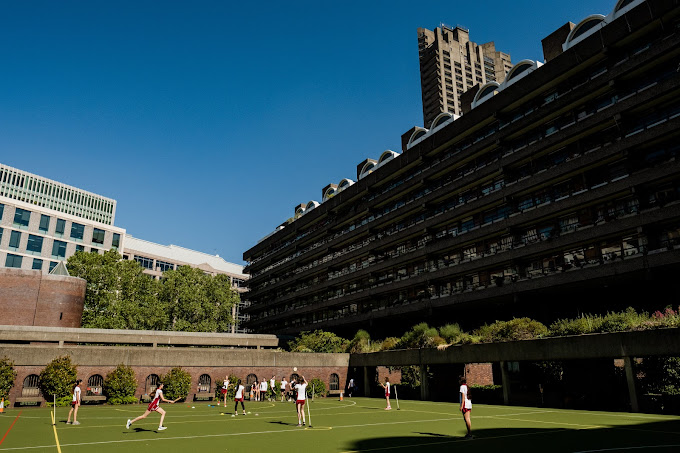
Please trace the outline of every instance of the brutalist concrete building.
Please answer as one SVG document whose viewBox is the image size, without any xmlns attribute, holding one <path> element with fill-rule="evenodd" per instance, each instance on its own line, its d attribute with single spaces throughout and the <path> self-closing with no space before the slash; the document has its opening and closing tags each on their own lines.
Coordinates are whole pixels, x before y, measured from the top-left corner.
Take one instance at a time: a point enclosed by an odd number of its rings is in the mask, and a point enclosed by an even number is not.
<svg viewBox="0 0 680 453">
<path fill-rule="evenodd" d="M 398 334 L 421 320 L 438 326 L 452 321 L 471 327 L 487 321 L 525 315 L 548 322 L 559 317 L 635 306 L 649 309 L 677 303 L 680 235 L 680 2 L 673 0 L 620 0 L 608 15 L 591 15 L 576 25 L 568 23 L 543 40 L 546 64 L 525 60 L 516 63 L 502 82 L 489 82 L 463 94 L 463 117 L 441 113 L 428 129 L 416 127 L 402 136 L 403 152 L 384 152 L 379 159 L 368 159 L 358 165 L 356 182 L 349 179 L 324 187 L 321 204 L 314 201 L 296 207 L 296 216 L 243 254 L 251 277 L 247 326 L 257 332 L 291 333 L 319 328 L 348 334 L 362 327 L 378 334 Z"/>
</svg>

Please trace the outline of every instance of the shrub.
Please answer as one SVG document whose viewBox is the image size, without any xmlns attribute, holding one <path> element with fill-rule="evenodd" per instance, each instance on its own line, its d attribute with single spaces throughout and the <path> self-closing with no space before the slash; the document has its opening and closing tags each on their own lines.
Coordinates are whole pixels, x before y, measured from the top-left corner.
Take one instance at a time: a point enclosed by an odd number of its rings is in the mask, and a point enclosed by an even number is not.
<svg viewBox="0 0 680 453">
<path fill-rule="evenodd" d="M 165 397 L 170 400 L 174 400 L 178 398 L 185 400 L 191 388 L 191 375 L 180 367 L 174 367 L 167 374 L 161 377 L 161 381 L 164 385 L 163 392 Z"/>
<path fill-rule="evenodd" d="M 427 326 L 429 325 L 423 322 L 414 326 L 411 330 L 405 333 L 399 341 L 398 347 L 403 348 L 422 348 L 435 347 L 441 344 L 444 344 L 444 340 L 440 337 L 436 328 Z"/>
<path fill-rule="evenodd" d="M 0 360 L 0 398 L 4 398 L 7 399 L 9 395 L 9 392 L 14 385 L 17 374 L 14 368 L 14 364 L 9 358 L 5 357 Z"/>
<path fill-rule="evenodd" d="M 103 384 L 103 392 L 107 397 L 107 401 L 111 404 L 130 404 L 122 402 L 127 398 L 131 398 L 136 401 L 134 396 L 138 385 L 134 372 L 131 367 L 120 363 L 114 370 L 107 374 Z"/>
<path fill-rule="evenodd" d="M 458 324 L 446 324 L 439 329 L 439 335 L 449 344 L 457 344 L 461 342 L 462 338 L 465 334 L 461 329 Z"/>
<path fill-rule="evenodd" d="M 70 356 L 60 356 L 51 361 L 40 373 L 39 378 L 39 387 L 43 397 L 47 400 L 52 399 L 52 395 L 56 395 L 57 399 L 65 397 L 71 397 L 77 376 L 77 368 L 72 362 Z"/>
<path fill-rule="evenodd" d="M 366 331 L 360 328 L 357 332 L 354 337 L 350 342 L 347 348 L 347 353 L 362 353 L 371 352 L 371 344 L 370 346 L 371 339 L 370 334 Z"/>
<path fill-rule="evenodd" d="M 280 381 L 275 381 L 275 385 L 273 389 L 272 386 L 271 388 L 270 381 L 267 381 L 268 387 L 265 396 L 266 399 L 271 400 L 276 400 L 280 399 Z"/>
<path fill-rule="evenodd" d="M 349 341 L 330 332 L 326 332 L 322 330 L 318 330 L 311 332 L 305 331 L 300 334 L 300 336 L 289 342 L 290 351 L 297 352 L 339 353 L 346 351 Z"/>
<path fill-rule="evenodd" d="M 395 349 L 398 347 L 399 343 L 399 338 L 395 337 L 388 337 L 382 341 L 382 343 L 380 346 L 380 350 L 386 350 Z"/>
<path fill-rule="evenodd" d="M 122 397 L 117 397 L 109 398 L 107 399 L 107 403 L 113 405 L 117 405 L 134 404 L 138 402 L 136 397 L 134 396 L 124 396 Z"/>
<path fill-rule="evenodd" d="M 588 334 L 599 330 L 602 323 L 602 317 L 595 315 L 586 314 L 574 319 L 560 319 L 549 326 L 549 336 L 562 336 Z"/>
<path fill-rule="evenodd" d="M 680 357 L 649 357 L 643 359 L 641 364 L 638 367 L 644 376 L 641 382 L 643 388 L 646 392 L 670 395 L 680 395 Z"/>
<path fill-rule="evenodd" d="M 644 312 L 639 314 L 630 306 L 626 311 L 618 313 L 608 313 L 603 319 L 602 323 L 597 331 L 600 332 L 618 332 L 622 331 L 635 330 L 641 327 L 650 317 Z"/>
<path fill-rule="evenodd" d="M 326 396 L 326 387 L 324 382 L 318 378 L 313 378 L 308 382 L 307 391 L 307 396 L 311 396 L 313 391 L 313 396 Z"/>
<path fill-rule="evenodd" d="M 546 326 L 539 322 L 528 318 L 514 318 L 509 321 L 497 321 L 490 325 L 484 325 L 475 332 L 480 338 L 481 342 L 495 342 L 524 340 L 538 338 L 547 334 L 548 330 Z"/>
<path fill-rule="evenodd" d="M 56 406 L 59 407 L 69 407 L 72 400 L 72 395 L 69 396 L 61 397 L 60 397 L 56 399 Z M 53 399 L 49 399 L 52 401 L 47 401 L 47 407 L 54 407 L 55 404 Z"/>
</svg>

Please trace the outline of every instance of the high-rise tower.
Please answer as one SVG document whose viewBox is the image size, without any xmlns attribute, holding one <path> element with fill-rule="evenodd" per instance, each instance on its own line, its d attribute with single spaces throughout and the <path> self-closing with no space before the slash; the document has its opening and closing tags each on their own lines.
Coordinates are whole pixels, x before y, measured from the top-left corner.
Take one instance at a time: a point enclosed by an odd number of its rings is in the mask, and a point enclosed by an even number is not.
<svg viewBox="0 0 680 453">
<path fill-rule="evenodd" d="M 494 41 L 479 45 L 469 40 L 469 30 L 460 26 L 452 27 L 442 25 L 433 31 L 425 28 L 417 28 L 418 40 L 424 122 L 425 127 L 429 127 L 432 122 L 440 113 L 445 112 L 461 115 L 460 95 L 477 84 L 481 85 L 493 81 L 501 82 L 512 67 L 510 55 L 496 50 Z"/>
</svg>

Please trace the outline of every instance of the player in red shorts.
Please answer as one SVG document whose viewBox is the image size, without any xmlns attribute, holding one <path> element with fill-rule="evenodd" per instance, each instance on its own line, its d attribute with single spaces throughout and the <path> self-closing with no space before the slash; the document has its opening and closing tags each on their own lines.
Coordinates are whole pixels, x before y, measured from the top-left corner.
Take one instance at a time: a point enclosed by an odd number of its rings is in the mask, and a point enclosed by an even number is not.
<svg viewBox="0 0 680 453">
<path fill-rule="evenodd" d="M 237 410 L 238 404 L 240 401 L 242 407 L 243 415 L 246 415 L 244 404 L 244 397 L 245 387 L 241 384 L 241 380 L 239 378 L 235 384 L 236 390 L 234 401 L 235 401 L 234 411 L 235 411 L 234 415 L 238 415 Z"/>
<path fill-rule="evenodd" d="M 224 406 L 226 409 L 227 401 L 227 395 L 229 383 L 229 378 L 230 377 L 226 376 L 222 387 L 221 392 L 224 398 Z"/>
<path fill-rule="evenodd" d="M 83 380 L 78 379 L 75 384 L 73 391 L 73 395 L 71 405 L 72 406 L 69 412 L 66 424 L 71 424 L 71 416 L 73 413 L 73 425 L 77 425 L 81 424 L 77 420 L 78 409 L 81 404 L 81 393 L 80 384 Z"/>
<path fill-rule="evenodd" d="M 389 378 L 385 376 L 385 384 L 380 384 L 384 389 L 385 390 L 386 406 L 385 410 L 391 410 L 390 399 L 390 385 Z"/>
<path fill-rule="evenodd" d="M 150 413 L 155 411 L 161 414 L 161 418 L 159 424 L 158 431 L 161 431 L 167 429 L 167 427 L 163 426 L 163 421 L 166 413 L 160 406 L 161 401 L 169 403 L 174 403 L 180 399 L 179 397 L 175 400 L 168 400 L 164 398 L 162 390 L 163 386 L 163 383 L 160 383 L 156 391 L 154 398 L 148 406 L 144 414 L 132 420 L 128 419 L 126 424 L 126 428 L 129 428 L 134 423 L 138 421 L 147 417 Z"/>
<path fill-rule="evenodd" d="M 308 384 L 304 376 L 298 377 L 298 382 L 295 386 L 295 390 L 297 393 L 296 400 L 296 404 L 298 419 L 298 427 L 304 426 L 306 422 L 305 418 L 304 405 L 306 401 L 306 389 Z"/>
<path fill-rule="evenodd" d="M 474 437 L 471 432 L 471 422 L 470 418 L 472 405 L 471 401 L 468 387 L 466 383 L 466 378 L 462 376 L 460 378 L 460 410 L 463 415 L 467 430 L 466 439 L 470 439 Z"/>
</svg>

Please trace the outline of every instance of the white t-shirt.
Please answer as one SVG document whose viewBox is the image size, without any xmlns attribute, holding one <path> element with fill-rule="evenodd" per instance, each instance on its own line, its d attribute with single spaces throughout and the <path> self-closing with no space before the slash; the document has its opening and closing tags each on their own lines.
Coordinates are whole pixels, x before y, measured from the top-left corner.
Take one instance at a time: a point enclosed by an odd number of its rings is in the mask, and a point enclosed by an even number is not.
<svg viewBox="0 0 680 453">
<path fill-rule="evenodd" d="M 387 382 L 385 384 L 385 391 L 386 395 L 389 394 L 390 394 L 390 384 L 391 383 Z"/>
<path fill-rule="evenodd" d="M 353 378 L 351 379 L 350 380 L 348 386 L 351 390 L 354 386 L 354 382 Z"/>
<path fill-rule="evenodd" d="M 228 381 L 224 381 L 222 388 L 222 389 L 226 389 L 224 390 L 228 389 L 229 382 Z"/>
<path fill-rule="evenodd" d="M 464 408 L 466 409 L 470 409 L 472 408 L 472 404 L 470 399 L 468 399 L 468 389 L 467 385 L 464 384 L 460 386 L 460 390 L 459 391 L 461 395 L 459 399 L 464 398 Z M 458 401 L 461 402 L 463 401 Z"/>
<path fill-rule="evenodd" d="M 271 379 L 270 380 L 270 386 L 273 390 L 275 387 L 275 379 L 273 378 Z"/>
<path fill-rule="evenodd" d="M 243 397 L 244 386 L 243 385 L 239 385 L 235 395 L 235 399 L 242 399 Z"/>
<path fill-rule="evenodd" d="M 74 388 L 73 397 L 73 402 L 79 401 L 81 393 L 81 390 L 79 386 L 77 386 Z"/>
<path fill-rule="evenodd" d="M 260 390 L 263 391 L 267 391 L 267 383 L 266 381 L 262 381 L 260 384 Z"/>
<path fill-rule="evenodd" d="M 284 378 L 281 382 L 281 390 L 285 390 L 288 383 L 287 382 Z"/>
<path fill-rule="evenodd" d="M 301 401 L 306 400 L 306 390 L 307 384 L 297 384 L 296 383 L 295 388 L 297 391 L 297 401 Z"/>
</svg>

